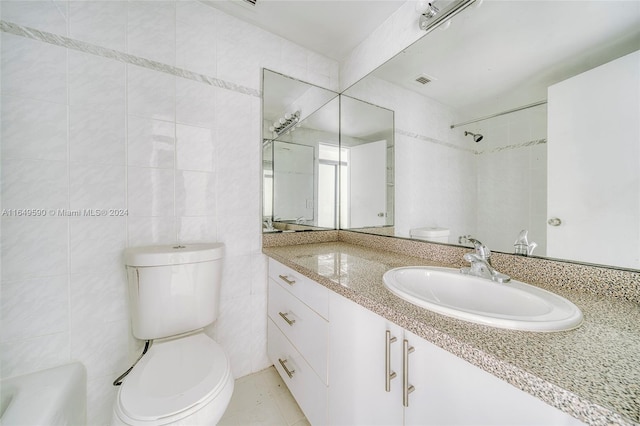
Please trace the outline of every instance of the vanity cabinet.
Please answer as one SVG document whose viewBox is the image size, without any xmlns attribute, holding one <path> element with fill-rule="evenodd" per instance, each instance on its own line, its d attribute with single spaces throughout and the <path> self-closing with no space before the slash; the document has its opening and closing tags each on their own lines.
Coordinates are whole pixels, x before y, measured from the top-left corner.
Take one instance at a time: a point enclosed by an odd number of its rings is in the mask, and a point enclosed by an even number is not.
<svg viewBox="0 0 640 426">
<path fill-rule="evenodd" d="M 378 315 L 271 259 L 269 263 L 268 355 L 312 425 L 505 425 L 583 425 L 580 421 L 503 381 Z"/>
<path fill-rule="evenodd" d="M 270 258 L 269 264 L 267 344 L 267 352 L 270 359 L 285 382 L 307 418 L 314 425 L 327 425 L 327 396 L 328 376 L 327 357 L 328 335 L 328 289 Z"/>
<path fill-rule="evenodd" d="M 331 322 L 329 329 L 329 361 L 331 378 L 329 393 L 329 425 L 402 425 L 403 413 L 401 385 L 402 368 L 399 349 L 402 344 L 403 329 L 378 315 L 337 294 L 330 294 Z M 397 376 L 389 380 L 390 388 L 386 391 L 387 375 L 394 372 Z M 389 358 L 385 358 L 387 345 L 390 349 Z M 390 371 L 385 372 L 387 364 Z M 387 331 L 390 336 L 387 343 Z M 396 341 L 390 342 L 394 336 Z"/>
<path fill-rule="evenodd" d="M 330 297 L 329 358 L 330 379 L 329 396 L 329 425 L 526 425 L 583 425 L 580 421 L 482 370 L 338 294 L 332 293 Z"/>
</svg>

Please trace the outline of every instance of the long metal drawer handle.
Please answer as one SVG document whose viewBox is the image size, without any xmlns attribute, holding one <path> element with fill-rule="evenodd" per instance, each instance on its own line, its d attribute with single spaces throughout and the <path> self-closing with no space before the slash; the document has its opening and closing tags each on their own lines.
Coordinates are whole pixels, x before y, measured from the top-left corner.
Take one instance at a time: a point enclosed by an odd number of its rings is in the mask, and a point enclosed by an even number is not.
<svg viewBox="0 0 640 426">
<path fill-rule="evenodd" d="M 391 380 L 397 376 L 396 372 L 391 371 L 391 344 L 397 341 L 397 337 L 391 337 L 391 333 L 388 329 L 386 332 L 385 345 L 385 391 L 390 393 L 391 387 Z"/>
<path fill-rule="evenodd" d="M 287 275 L 278 275 L 280 279 L 281 279 L 285 282 L 290 285 L 294 285 L 296 281 L 293 279 L 294 280 L 289 279 Z"/>
<path fill-rule="evenodd" d="M 404 339 L 403 342 L 403 406 L 408 408 L 409 404 L 409 394 L 415 390 L 414 386 L 409 384 L 409 368 L 408 364 L 409 358 L 409 354 L 415 351 L 415 347 L 410 347 L 407 339 Z"/>
<path fill-rule="evenodd" d="M 287 316 L 289 313 L 278 312 L 279 316 L 281 316 L 287 323 L 287 324 L 291 326 L 296 322 L 295 319 L 289 319 Z"/>
<path fill-rule="evenodd" d="M 278 359 L 278 360 L 280 364 L 290 379 L 291 377 L 292 379 L 294 372 L 295 374 L 295 370 L 289 370 L 285 364 L 287 361 L 288 360 L 283 360 L 279 358 Z"/>
</svg>

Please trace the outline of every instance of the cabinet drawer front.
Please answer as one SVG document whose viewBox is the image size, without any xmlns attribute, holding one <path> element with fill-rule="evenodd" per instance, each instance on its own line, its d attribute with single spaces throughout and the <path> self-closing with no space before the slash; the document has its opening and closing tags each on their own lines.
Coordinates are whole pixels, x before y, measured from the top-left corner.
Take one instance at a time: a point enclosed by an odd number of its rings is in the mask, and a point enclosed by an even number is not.
<svg viewBox="0 0 640 426">
<path fill-rule="evenodd" d="M 312 425 L 327 425 L 327 388 L 296 349 L 292 345 L 272 320 L 268 318 L 268 341 L 267 348 L 269 359 L 271 360 L 307 418 Z"/>
<path fill-rule="evenodd" d="M 316 312 L 326 319 L 328 319 L 328 289 L 288 267 L 272 259 L 269 259 L 269 277 L 280 284 Z"/>
<path fill-rule="evenodd" d="M 324 383 L 327 383 L 327 353 L 328 325 L 327 321 L 272 280 L 269 281 L 268 315 L 308 362 Z"/>
</svg>

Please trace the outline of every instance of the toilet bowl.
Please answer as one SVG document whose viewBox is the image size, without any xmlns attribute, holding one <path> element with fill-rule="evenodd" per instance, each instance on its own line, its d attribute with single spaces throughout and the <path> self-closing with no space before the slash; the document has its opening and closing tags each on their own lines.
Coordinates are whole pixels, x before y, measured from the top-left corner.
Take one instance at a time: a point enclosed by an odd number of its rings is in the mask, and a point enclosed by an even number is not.
<svg viewBox="0 0 640 426">
<path fill-rule="evenodd" d="M 221 243 L 188 245 L 139 247 L 125 250 L 125 262 L 128 276 L 132 332 L 135 337 L 149 342 L 150 346 L 122 379 L 113 408 L 112 425 L 148 426 L 171 425 L 216 425 L 225 411 L 233 394 L 234 382 L 229 361 L 220 345 L 204 333 L 203 328 L 215 321 L 219 310 L 223 247 Z"/>
<path fill-rule="evenodd" d="M 234 383 L 229 362 L 220 345 L 201 332 L 186 337 L 155 341 L 146 354 L 125 379 L 118 393 L 115 405 L 112 425 L 215 425 L 223 415 L 232 395 Z"/>
</svg>

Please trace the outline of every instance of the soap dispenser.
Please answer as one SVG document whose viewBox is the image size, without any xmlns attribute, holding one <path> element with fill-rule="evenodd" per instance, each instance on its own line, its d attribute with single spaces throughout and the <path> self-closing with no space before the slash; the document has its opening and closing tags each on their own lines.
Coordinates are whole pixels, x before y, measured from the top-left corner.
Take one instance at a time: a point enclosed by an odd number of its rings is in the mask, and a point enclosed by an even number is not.
<svg viewBox="0 0 640 426">
<path fill-rule="evenodd" d="M 527 233 L 528 235 L 528 230 L 522 230 L 514 244 L 515 249 L 514 253 L 517 255 L 528 256 L 532 255 L 533 251 L 537 245 L 535 242 L 529 243 Z"/>
</svg>

